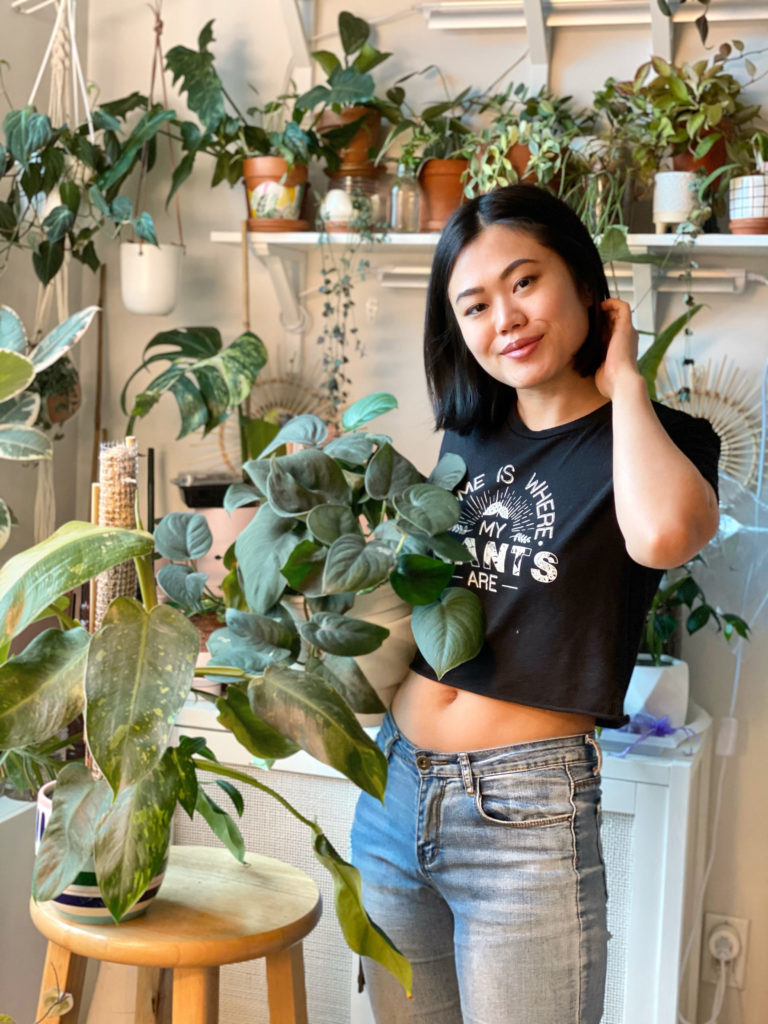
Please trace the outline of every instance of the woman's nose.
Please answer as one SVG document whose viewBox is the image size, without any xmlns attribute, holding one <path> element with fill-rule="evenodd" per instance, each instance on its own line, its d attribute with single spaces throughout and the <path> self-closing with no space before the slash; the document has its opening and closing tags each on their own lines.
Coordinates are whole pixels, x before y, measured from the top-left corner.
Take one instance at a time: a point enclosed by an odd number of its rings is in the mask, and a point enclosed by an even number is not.
<svg viewBox="0 0 768 1024">
<path fill-rule="evenodd" d="M 497 334 L 505 334 L 519 327 L 527 321 L 522 307 L 510 296 L 506 295 L 499 297 L 495 304 L 494 313 L 495 325 Z"/>
</svg>

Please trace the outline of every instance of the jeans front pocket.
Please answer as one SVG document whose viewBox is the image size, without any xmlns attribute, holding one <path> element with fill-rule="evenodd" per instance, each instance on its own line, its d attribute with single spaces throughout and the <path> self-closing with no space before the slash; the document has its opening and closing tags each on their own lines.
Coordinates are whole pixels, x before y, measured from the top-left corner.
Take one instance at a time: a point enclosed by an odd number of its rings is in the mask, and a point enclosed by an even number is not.
<svg viewBox="0 0 768 1024">
<path fill-rule="evenodd" d="M 548 826 L 571 821 L 573 813 L 570 778 L 562 764 L 479 776 L 476 781 L 475 806 L 480 816 L 487 821 L 515 828 L 531 828 Z"/>
</svg>

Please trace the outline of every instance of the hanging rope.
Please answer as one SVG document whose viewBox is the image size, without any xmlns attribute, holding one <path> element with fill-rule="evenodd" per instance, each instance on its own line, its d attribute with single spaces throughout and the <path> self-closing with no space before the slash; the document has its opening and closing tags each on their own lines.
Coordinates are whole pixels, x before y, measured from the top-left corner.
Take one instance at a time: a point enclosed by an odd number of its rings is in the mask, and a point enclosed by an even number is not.
<svg viewBox="0 0 768 1024">
<path fill-rule="evenodd" d="M 169 109 L 168 97 L 164 73 L 164 57 L 162 47 L 162 36 L 164 25 L 162 18 L 162 0 L 156 0 L 155 6 L 148 5 L 155 16 L 154 31 L 155 37 L 148 100 L 148 106 L 150 110 L 154 103 L 154 94 L 156 78 L 159 74 L 162 87 L 164 108 Z M 140 210 L 142 205 L 144 188 L 147 176 L 149 144 L 145 143 L 142 148 L 140 174 L 137 192 L 136 209 Z M 179 240 L 179 244 L 184 247 L 184 241 L 179 198 L 177 193 L 174 199 Z M 172 174 L 176 168 L 171 137 L 168 133 L 169 158 Z"/>
</svg>

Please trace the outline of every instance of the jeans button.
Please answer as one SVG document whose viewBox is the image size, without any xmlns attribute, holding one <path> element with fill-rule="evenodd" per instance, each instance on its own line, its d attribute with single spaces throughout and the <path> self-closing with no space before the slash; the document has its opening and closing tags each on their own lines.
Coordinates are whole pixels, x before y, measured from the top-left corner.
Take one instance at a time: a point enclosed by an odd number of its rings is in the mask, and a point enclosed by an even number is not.
<svg viewBox="0 0 768 1024">
<path fill-rule="evenodd" d="M 419 755 L 416 759 L 417 766 L 422 770 L 427 770 L 430 766 L 430 760 L 428 756 L 424 755 Z"/>
</svg>

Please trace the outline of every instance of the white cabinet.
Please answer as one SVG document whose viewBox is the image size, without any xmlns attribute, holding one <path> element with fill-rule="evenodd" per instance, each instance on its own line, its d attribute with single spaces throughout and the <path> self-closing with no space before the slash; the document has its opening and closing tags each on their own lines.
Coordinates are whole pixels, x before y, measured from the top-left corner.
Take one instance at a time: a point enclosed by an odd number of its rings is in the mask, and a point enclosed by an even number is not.
<svg viewBox="0 0 768 1024">
<path fill-rule="evenodd" d="M 699 714 L 701 745 L 691 757 L 682 753 L 687 748 L 650 754 L 634 753 L 622 759 L 606 750 L 603 765 L 603 841 L 609 888 L 608 925 L 611 932 L 604 1024 L 675 1024 L 681 952 L 693 923 L 701 920 L 692 903 L 703 869 L 707 815 L 710 750 L 708 715 Z M 344 943 L 334 914 L 331 879 L 313 858 L 309 831 L 273 800 L 250 789 L 245 794 L 246 810 L 241 825 L 249 850 L 289 860 L 309 873 L 321 888 L 325 910 L 319 926 L 305 941 L 307 992 L 312 1024 L 372 1024 L 366 998 L 356 994 L 356 960 Z M 305 815 L 317 818 L 340 853 L 344 856 L 358 790 L 345 779 L 301 752 L 267 774 L 255 768 L 250 769 L 289 800 Z M 259 962 L 222 969 L 221 1024 L 268 1024 L 263 967 Z M 215 712 L 200 704 L 187 706 L 176 725 L 184 734 L 203 735 L 222 763 L 243 763 L 244 751 L 215 721 Z M 679 1005 L 688 1019 L 694 1019 L 699 959 L 696 936 Z M 176 820 L 175 842 L 209 844 L 216 843 L 205 825 L 180 814 Z"/>
</svg>

